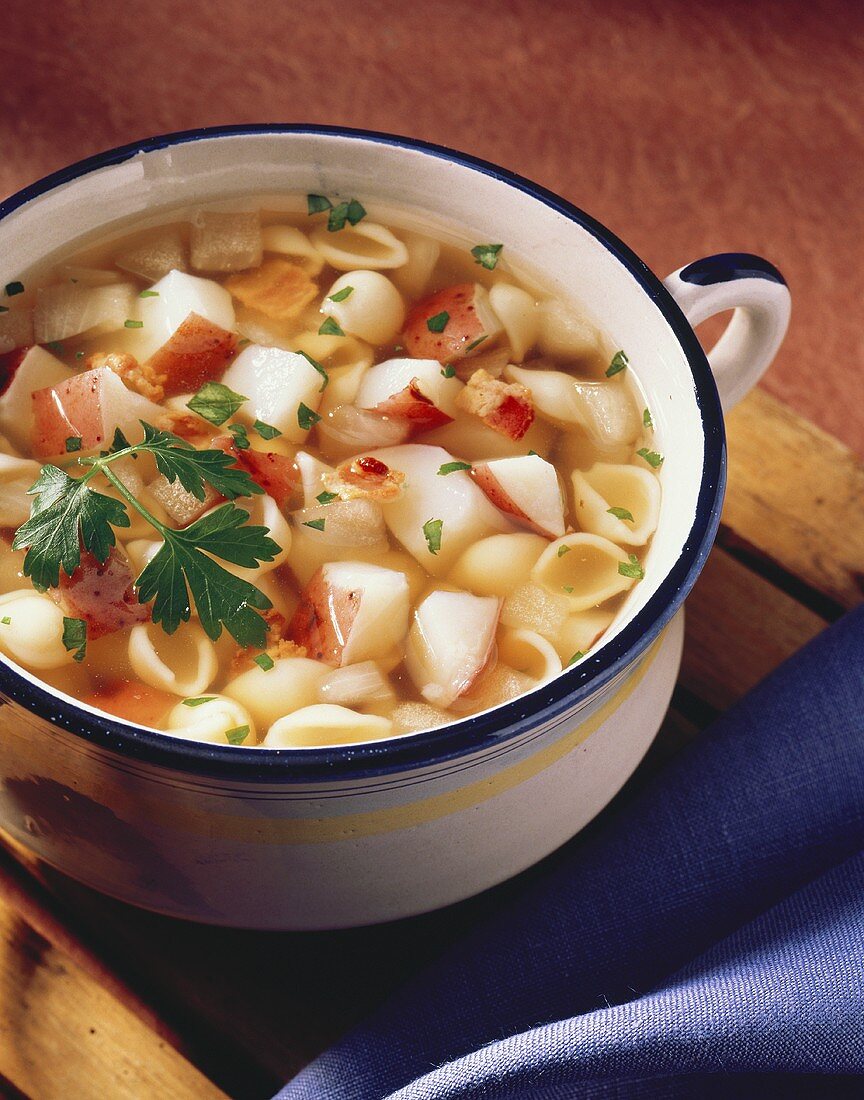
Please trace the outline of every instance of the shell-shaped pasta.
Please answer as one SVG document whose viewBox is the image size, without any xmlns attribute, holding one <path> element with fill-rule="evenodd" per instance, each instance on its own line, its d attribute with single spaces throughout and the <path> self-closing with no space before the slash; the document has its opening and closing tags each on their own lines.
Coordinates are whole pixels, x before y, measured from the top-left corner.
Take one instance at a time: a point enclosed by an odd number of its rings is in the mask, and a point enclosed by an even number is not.
<svg viewBox="0 0 864 1100">
<path fill-rule="evenodd" d="M 177 704 L 169 713 L 166 724 L 166 731 L 174 736 L 200 741 L 224 744 L 241 744 L 245 747 L 254 746 L 256 739 L 256 728 L 253 718 L 245 708 L 235 700 L 222 695 L 207 696 L 204 702 L 189 706 L 186 701 Z M 226 734 L 235 731 L 243 731 L 234 735 L 230 742 Z"/>
<path fill-rule="evenodd" d="M 270 225 L 262 229 L 261 234 L 263 251 L 298 258 L 309 273 L 314 275 L 320 272 L 324 262 L 322 257 L 309 240 L 307 236 L 295 227 L 288 225 Z"/>
<path fill-rule="evenodd" d="M 575 513 L 582 530 L 602 536 L 618 543 L 637 546 L 645 544 L 657 528 L 660 513 L 661 489 L 656 476 L 648 470 L 625 464 L 597 463 L 587 471 L 574 471 L 572 475 Z M 613 514 L 614 510 L 631 515 L 632 519 Z"/>
<path fill-rule="evenodd" d="M 521 362 L 527 352 L 537 340 L 540 317 L 535 299 L 525 290 L 508 283 L 497 283 L 489 290 L 489 299 L 491 306 L 503 325 L 514 362 Z"/>
<path fill-rule="evenodd" d="M 562 469 L 588 469 L 598 461 L 617 464 L 629 462 L 633 452 L 633 445 L 629 442 L 606 447 L 600 447 L 588 437 L 584 431 L 568 431 L 559 434 L 555 453 L 557 466 Z"/>
<path fill-rule="evenodd" d="M 149 622 L 137 624 L 130 633 L 128 647 L 130 663 L 137 676 L 150 686 L 185 696 L 196 696 L 207 690 L 218 673 L 218 659 L 213 643 L 198 623 L 185 624 L 173 635 L 166 634 L 161 627 Z"/>
<path fill-rule="evenodd" d="M 253 717 L 257 725 L 265 730 L 285 715 L 317 703 L 319 699 L 319 687 L 331 669 L 322 663 L 303 657 L 278 658 L 267 672 L 256 665 L 240 674 L 226 685 L 224 693 L 244 706 Z"/>
<path fill-rule="evenodd" d="M 592 608 L 571 615 L 566 619 L 556 636 L 552 639 L 560 657 L 565 664 L 569 664 L 577 653 L 587 654 L 593 647 L 609 627 L 614 617 L 614 611 L 604 608 Z"/>
<path fill-rule="evenodd" d="M 355 706 L 386 703 L 389 699 L 391 706 L 394 696 L 392 687 L 375 661 L 368 660 L 363 662 L 334 669 L 320 685 L 319 693 L 321 702 L 351 707 Z M 396 661 L 401 660 L 401 653 Z"/>
<path fill-rule="evenodd" d="M 263 742 L 265 747 L 308 747 L 345 744 L 381 740 L 392 735 L 392 721 L 377 715 L 361 714 L 345 707 L 323 703 L 306 707 L 280 719 L 271 726 Z"/>
<path fill-rule="evenodd" d="M 441 247 L 439 242 L 427 236 L 412 232 L 403 232 L 402 237 L 408 253 L 408 261 L 394 272 L 393 280 L 400 291 L 410 299 L 418 299 L 426 288 L 439 257 Z"/>
<path fill-rule="evenodd" d="M 354 403 L 363 378 L 371 363 L 372 356 L 370 348 L 368 358 L 365 354 L 355 362 L 335 367 L 328 364 L 329 382 L 322 395 L 318 414 L 325 418 L 336 408 L 341 405 L 349 405 Z M 350 341 L 359 346 L 359 341 Z"/>
<path fill-rule="evenodd" d="M 573 310 L 557 299 L 549 299 L 540 303 L 538 310 L 538 332 L 537 337 L 540 349 L 545 354 L 572 359 L 591 359 L 600 353 L 600 336 L 598 330 L 576 314 Z"/>
<path fill-rule="evenodd" d="M 503 630 L 498 641 L 498 655 L 501 662 L 537 682 L 543 682 L 562 672 L 562 662 L 553 645 L 541 635 L 533 631 L 522 629 Z"/>
<path fill-rule="evenodd" d="M 292 346 L 297 350 L 305 353 L 318 361 L 326 361 L 328 373 L 336 368 L 360 365 L 367 369 L 373 361 L 373 349 L 364 342 L 352 336 L 343 337 L 323 335 L 312 329 L 300 333 L 293 338 Z M 329 382 L 324 393 L 329 389 Z"/>
<path fill-rule="evenodd" d="M 408 251 L 404 243 L 383 225 L 365 220 L 354 226 L 348 226 L 337 232 L 331 233 L 324 227 L 316 228 L 311 235 L 311 241 L 323 259 L 338 271 L 351 271 L 357 269 L 382 270 L 401 267 L 408 261 Z"/>
<path fill-rule="evenodd" d="M 37 462 L 0 452 L 0 526 L 17 527 L 27 520 L 30 514 L 33 498 L 28 495 L 28 490 L 38 478 L 40 467 Z"/>
<path fill-rule="evenodd" d="M 0 597 L 0 648 L 17 662 L 30 669 L 45 670 L 58 668 L 72 662 L 72 653 L 67 651 L 63 643 L 64 615 L 59 606 L 49 597 L 30 589 L 19 589 Z"/>
<path fill-rule="evenodd" d="M 584 533 L 566 535 L 550 544 L 532 569 L 531 578 L 548 591 L 565 598 L 570 611 L 581 611 L 598 605 L 632 587 L 635 577 L 620 573 L 619 564 L 628 564 L 628 557 L 616 544 L 597 535 Z"/>
<path fill-rule="evenodd" d="M 378 271 L 354 270 L 341 275 L 330 288 L 320 307 L 320 312 L 334 319 L 344 332 L 375 345 L 387 343 L 401 330 L 405 317 L 405 308 L 401 294 L 389 279 Z M 350 292 L 341 300 L 332 300 L 346 291 Z"/>
<path fill-rule="evenodd" d="M 528 533 L 492 535 L 478 541 L 467 548 L 456 562 L 450 575 L 450 580 L 456 585 L 477 595 L 507 596 L 522 583 L 548 544 L 548 540 L 539 535 Z"/>
</svg>

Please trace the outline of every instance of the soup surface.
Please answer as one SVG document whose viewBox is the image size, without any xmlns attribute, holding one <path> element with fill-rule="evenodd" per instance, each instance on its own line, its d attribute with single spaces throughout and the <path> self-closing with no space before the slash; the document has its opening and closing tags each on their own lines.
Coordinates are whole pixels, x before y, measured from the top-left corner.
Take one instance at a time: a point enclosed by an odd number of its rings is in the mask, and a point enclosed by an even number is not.
<svg viewBox="0 0 864 1100">
<path fill-rule="evenodd" d="M 194 210 L 92 244 L 6 286 L 0 315 L 0 649 L 43 680 L 94 707 L 177 736 L 242 746 L 306 746 L 378 739 L 437 726 L 517 697 L 581 659 L 597 644 L 643 572 L 643 556 L 659 520 L 661 455 L 628 356 L 582 315 L 510 265 L 505 242 L 453 242 L 372 221 L 361 202 L 308 195 L 302 213 L 270 210 L 264 201 Z"/>
</svg>

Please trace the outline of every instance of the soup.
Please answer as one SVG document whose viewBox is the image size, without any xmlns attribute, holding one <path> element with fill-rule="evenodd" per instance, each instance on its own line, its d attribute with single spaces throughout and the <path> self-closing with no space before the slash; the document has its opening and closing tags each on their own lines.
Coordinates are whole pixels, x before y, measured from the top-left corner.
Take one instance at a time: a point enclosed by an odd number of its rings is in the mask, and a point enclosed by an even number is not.
<svg viewBox="0 0 864 1100">
<path fill-rule="evenodd" d="M 361 203 L 308 195 L 303 214 L 249 201 L 245 209 L 202 208 L 101 240 L 7 285 L 0 316 L 0 649 L 47 683 L 103 711 L 181 737 L 230 745 L 284 747 L 371 741 L 437 726 L 507 702 L 579 662 L 595 647 L 644 573 L 643 559 L 659 518 L 661 453 L 628 356 L 574 307 L 510 263 L 505 243 L 459 243 L 371 220 Z"/>
</svg>

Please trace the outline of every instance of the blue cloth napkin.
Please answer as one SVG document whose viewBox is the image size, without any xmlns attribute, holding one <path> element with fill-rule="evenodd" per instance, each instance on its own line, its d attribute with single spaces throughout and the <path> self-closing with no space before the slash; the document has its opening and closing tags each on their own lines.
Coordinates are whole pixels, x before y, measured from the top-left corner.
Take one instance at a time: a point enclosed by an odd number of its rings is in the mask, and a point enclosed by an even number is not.
<svg viewBox="0 0 864 1100">
<path fill-rule="evenodd" d="M 279 1095 L 279 1100 L 485 1100 L 672 1097 L 864 1096 L 864 967 L 864 609 L 847 615 L 768 678 L 587 839 L 575 839 L 541 876 L 530 879 L 505 910 L 486 920 L 367 1022 L 307 1067 Z"/>
</svg>

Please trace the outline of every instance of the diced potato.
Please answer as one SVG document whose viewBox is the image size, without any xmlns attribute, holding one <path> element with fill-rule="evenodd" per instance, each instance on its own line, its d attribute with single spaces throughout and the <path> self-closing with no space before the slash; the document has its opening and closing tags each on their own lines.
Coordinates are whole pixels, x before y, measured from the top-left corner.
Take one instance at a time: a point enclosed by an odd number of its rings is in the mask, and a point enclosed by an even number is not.
<svg viewBox="0 0 864 1100">
<path fill-rule="evenodd" d="M 500 601 L 494 597 L 479 597 L 468 593 L 437 590 L 430 593 L 416 609 L 406 652 L 406 664 L 413 681 L 424 698 L 434 705 L 446 707 L 470 690 L 489 660 L 495 641 L 495 635 L 500 609 Z"/>
<path fill-rule="evenodd" d="M 238 340 L 234 332 L 223 329 L 195 313 L 191 313 L 160 348 L 145 362 L 144 367 L 154 378 L 158 379 L 166 394 L 170 395 L 197 390 L 203 383 L 220 378 L 237 348 Z"/>
<path fill-rule="evenodd" d="M 257 212 L 230 212 L 197 210 L 191 220 L 191 264 L 194 270 L 212 272 L 230 272 L 258 266 L 262 258 L 262 243 L 259 217 Z"/>
<path fill-rule="evenodd" d="M 5 387 L 0 398 L 0 430 L 24 453 L 31 448 L 34 420 L 32 395 L 36 391 L 56 385 L 72 377 L 74 372 L 42 347 L 30 347 L 13 366 L 10 359 L 10 370 L 5 379 Z"/>
<path fill-rule="evenodd" d="M 435 359 L 443 363 L 453 362 L 480 351 L 487 352 L 489 344 L 503 331 L 500 322 L 489 304 L 488 293 L 480 284 L 467 283 L 446 288 L 414 305 L 408 313 L 403 335 L 406 348 L 411 356 L 423 359 Z"/>
<path fill-rule="evenodd" d="M 321 397 L 324 380 L 322 376 L 303 355 L 278 348 L 269 348 L 252 345 L 242 351 L 227 370 L 221 381 L 235 391 L 245 395 L 248 399 L 241 410 L 241 415 L 252 419 L 256 418 L 279 429 L 289 442 L 300 443 L 304 441 L 313 422 Z M 302 406 L 312 415 L 304 414 Z"/>
<path fill-rule="evenodd" d="M 127 333 L 127 350 L 143 362 L 149 358 L 165 343 L 192 313 L 228 332 L 235 328 L 235 316 L 231 295 L 215 281 L 173 270 L 151 287 L 152 296 L 136 300 L 137 313 L 133 315 L 142 322 L 142 327 Z"/>
</svg>

